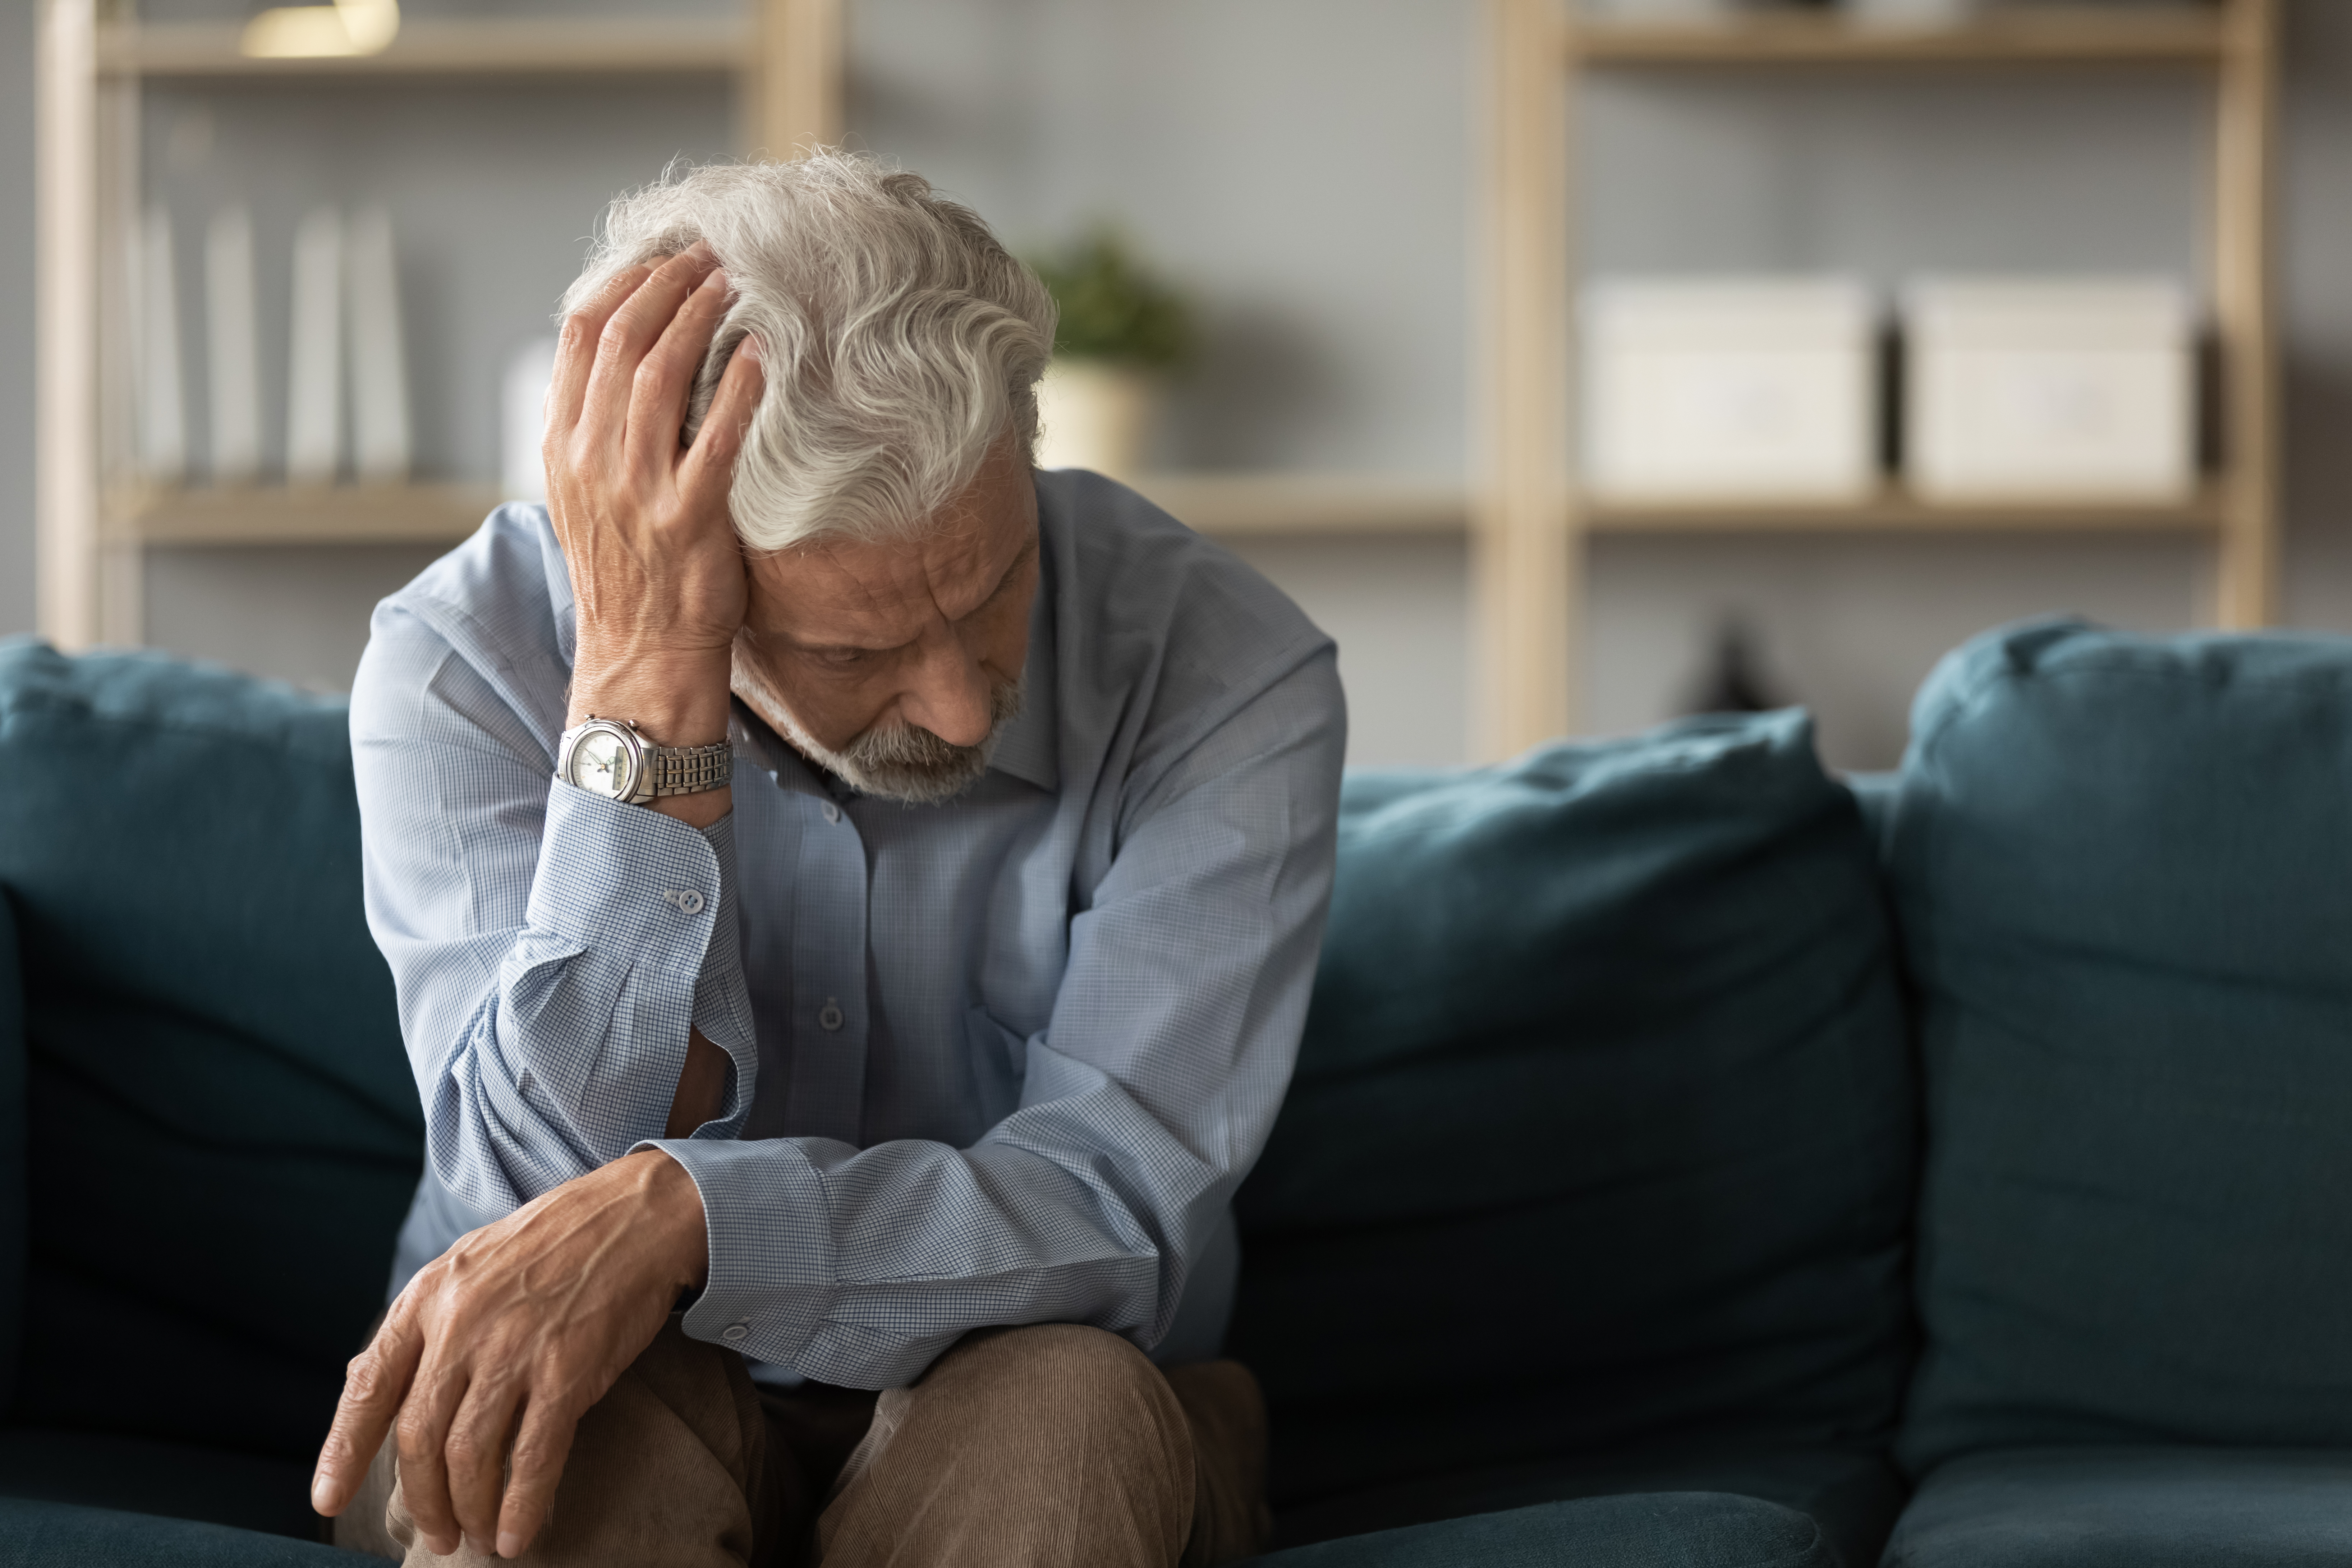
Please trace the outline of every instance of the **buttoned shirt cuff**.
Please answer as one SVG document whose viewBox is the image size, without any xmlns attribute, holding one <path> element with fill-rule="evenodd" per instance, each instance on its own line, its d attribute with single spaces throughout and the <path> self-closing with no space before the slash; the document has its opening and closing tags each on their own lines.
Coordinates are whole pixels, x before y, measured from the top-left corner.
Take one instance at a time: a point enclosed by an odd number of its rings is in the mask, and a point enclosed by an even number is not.
<svg viewBox="0 0 2352 1568">
<path fill-rule="evenodd" d="M 702 1199 L 709 1245 L 708 1281 L 700 1296 L 686 1314 L 683 1326 L 688 1337 L 733 1348 L 754 1359 L 822 1377 L 823 1368 L 808 1364 L 824 1330 L 836 1290 L 835 1257 L 826 1181 L 797 1140 L 646 1140 L 636 1147 L 659 1149 L 679 1162 L 695 1182 Z"/>
<path fill-rule="evenodd" d="M 551 788 L 539 861 L 529 898 L 527 929 L 567 952 L 565 988 L 609 997 L 605 1037 L 594 1053 L 561 1052 L 531 1064 L 560 1103 L 597 1110 L 606 1135 L 623 1142 L 665 1126 L 694 1027 L 727 1053 L 735 1067 L 717 1121 L 702 1131 L 731 1135 L 747 1113 L 754 1088 L 756 1050 L 736 931 L 732 815 L 704 829 L 557 781 Z M 510 987 L 510 1003 L 528 1000 Z"/>
</svg>

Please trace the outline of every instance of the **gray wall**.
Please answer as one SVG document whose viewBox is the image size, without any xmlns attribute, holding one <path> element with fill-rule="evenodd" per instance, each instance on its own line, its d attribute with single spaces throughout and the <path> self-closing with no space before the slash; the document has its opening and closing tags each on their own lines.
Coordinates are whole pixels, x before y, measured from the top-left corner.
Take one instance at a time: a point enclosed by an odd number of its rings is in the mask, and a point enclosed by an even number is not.
<svg viewBox="0 0 2352 1568">
<path fill-rule="evenodd" d="M 1096 216 L 1115 218 L 1204 303 L 1205 352 L 1178 391 L 1160 460 L 1198 466 L 1373 469 L 1448 479 L 1464 473 L 1479 4 L 1462 0 L 852 0 L 852 134 L 971 201 L 1018 246 L 1053 241 Z M 1581 109 L 1584 263 L 1593 270 L 1830 267 L 1890 283 L 1921 268 L 2171 268 L 2195 279 L 2206 160 L 2197 79 L 2162 71 L 1750 77 L 1627 73 L 1596 80 Z M 653 174 L 668 155 L 724 144 L 725 94 L 637 86 L 610 96 L 577 87 L 271 92 L 213 107 L 210 154 L 172 163 L 172 127 L 199 102 L 183 89 L 150 94 L 151 155 L 192 248 L 209 203 L 256 179 L 264 256 L 278 262 L 305 194 L 332 189 L 389 200 L 402 237 L 422 456 L 436 475 L 488 478 L 496 363 L 541 326 L 604 195 Z M 1586 717 L 1595 730 L 1630 730 L 1675 711 L 1701 675 L 1711 628 L 1734 613 L 1759 629 L 1770 682 L 1816 708 L 1832 762 L 1878 766 L 1898 754 L 1909 693 L 1939 652 L 1973 629 L 2016 616 L 2066 608 L 2153 630 L 2189 625 L 2204 582 L 2198 551 L 2162 540 L 1605 540 L 1591 558 Z M 2352 630 L 2352 462 L 2337 436 L 2352 399 L 2352 6 L 2294 0 L 2288 58 L 2289 614 L 2297 624 Z M 1266 542 L 1244 550 L 1340 639 L 1360 761 L 1449 762 L 1465 754 L 1465 561 L 1454 542 Z M 150 634 L 163 645 L 329 686 L 347 679 L 369 602 L 415 568 L 416 552 L 160 552 L 150 568 Z M 30 166 L 27 49 L 0 49 L 1 208 L 22 216 L 0 228 L 0 626 L 29 623 L 29 451 Z M 1 3 L 29 46 L 31 0 Z M 152 0 L 188 11 L 223 0 Z"/>
</svg>

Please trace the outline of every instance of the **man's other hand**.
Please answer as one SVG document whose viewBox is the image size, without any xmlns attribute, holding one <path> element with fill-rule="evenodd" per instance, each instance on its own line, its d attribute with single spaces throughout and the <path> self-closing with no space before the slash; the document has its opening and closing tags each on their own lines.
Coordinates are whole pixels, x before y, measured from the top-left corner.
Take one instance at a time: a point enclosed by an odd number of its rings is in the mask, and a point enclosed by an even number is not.
<svg viewBox="0 0 2352 1568">
<path fill-rule="evenodd" d="M 544 442 L 551 512 L 575 595 L 577 639 L 569 723 L 590 714 L 633 721 L 648 739 L 666 747 L 713 743 L 726 735 L 731 645 L 746 613 L 747 573 L 728 506 L 734 464 L 763 385 L 757 342 L 747 338 L 731 358 L 693 444 L 680 441 L 694 381 L 730 300 L 727 279 L 707 247 L 699 244 L 653 267 L 629 268 L 563 323 L 548 402 Z M 728 796 L 681 796 L 715 819 Z"/>
<path fill-rule="evenodd" d="M 402 1492 L 424 1542 L 438 1556 L 456 1552 L 462 1536 L 480 1550 L 512 1558 L 526 1550 L 547 1519 L 577 1423 L 656 1337 L 681 1290 L 699 1286 L 707 1270 L 707 1231 L 698 1192 L 683 1166 L 650 1149 L 630 1155 L 552 1190 L 503 1219 L 467 1235 L 417 1275 L 394 1303 L 371 1345 L 349 1365 L 346 1384 L 313 1479 L 313 1507 L 331 1517 L 348 1506 L 388 1431 L 395 1433 Z"/>
</svg>

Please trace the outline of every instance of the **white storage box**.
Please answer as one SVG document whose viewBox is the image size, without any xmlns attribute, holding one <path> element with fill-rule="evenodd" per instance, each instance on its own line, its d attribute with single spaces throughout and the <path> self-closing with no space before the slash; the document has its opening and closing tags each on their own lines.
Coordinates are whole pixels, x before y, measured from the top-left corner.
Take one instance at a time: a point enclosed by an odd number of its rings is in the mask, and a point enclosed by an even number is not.
<svg viewBox="0 0 2352 1568">
<path fill-rule="evenodd" d="M 1914 491 L 1931 500 L 2044 499 L 2140 500 L 2184 499 L 2195 481 L 2194 363 L 2189 304 L 2182 288 L 2166 279 L 1952 279 L 1923 280 L 1906 291 L 1906 466 Z"/>
<path fill-rule="evenodd" d="M 1855 281 L 1834 279 L 1624 279 L 1600 280 L 1588 288 L 1583 300 L 1585 479 L 1592 494 L 1628 501 L 1741 499 L 1849 500 L 1866 497 L 1877 484 L 1874 312 L 1869 292 Z"/>
</svg>

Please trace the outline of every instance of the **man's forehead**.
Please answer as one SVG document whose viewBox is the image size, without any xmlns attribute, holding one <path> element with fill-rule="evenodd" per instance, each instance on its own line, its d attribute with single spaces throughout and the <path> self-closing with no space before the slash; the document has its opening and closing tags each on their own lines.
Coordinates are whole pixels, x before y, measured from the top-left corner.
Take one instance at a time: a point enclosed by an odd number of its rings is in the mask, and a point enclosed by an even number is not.
<svg viewBox="0 0 2352 1568">
<path fill-rule="evenodd" d="M 985 601 L 1028 542 L 1023 519 L 1015 514 L 988 519 L 969 512 L 911 541 L 882 542 L 819 541 L 765 558 L 752 571 L 757 618 L 772 629 L 805 642 L 868 641 L 899 633 L 908 636 L 937 614 L 958 619 Z"/>
</svg>

